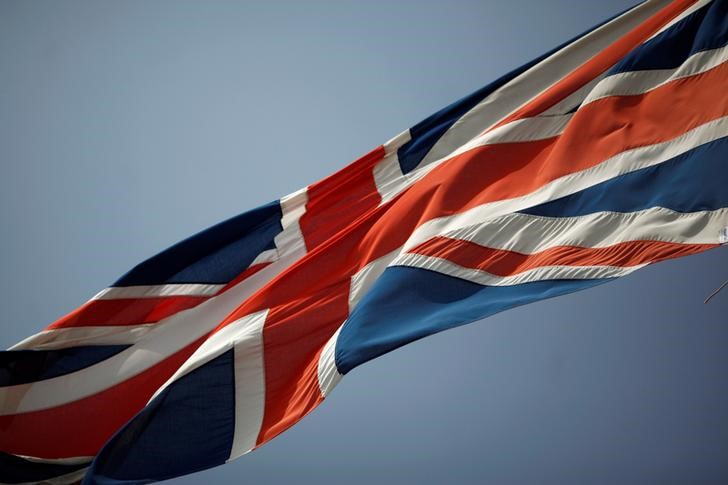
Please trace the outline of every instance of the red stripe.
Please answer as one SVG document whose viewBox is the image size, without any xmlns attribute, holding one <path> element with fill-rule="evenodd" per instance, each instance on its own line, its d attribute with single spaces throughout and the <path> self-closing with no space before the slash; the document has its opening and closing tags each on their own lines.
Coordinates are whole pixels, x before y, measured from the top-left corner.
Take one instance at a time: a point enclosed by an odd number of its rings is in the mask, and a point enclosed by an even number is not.
<svg viewBox="0 0 728 485">
<path fill-rule="evenodd" d="M 55 329 L 73 327 L 119 325 L 134 325 L 148 323 L 155 323 L 180 311 L 194 307 L 208 299 L 210 297 L 192 296 L 174 296 L 170 297 L 138 298 L 107 299 L 91 300 L 72 312 L 52 323 L 47 329 Z"/>
<path fill-rule="evenodd" d="M 89 301 L 80 307 L 49 325 L 47 329 L 55 329 L 73 327 L 100 326 L 115 326 L 135 325 L 149 323 L 156 323 L 181 311 L 192 308 L 209 299 L 209 296 L 168 296 L 166 297 L 101 299 Z M 219 291 L 216 296 L 226 291 L 266 267 L 269 263 L 260 263 L 248 268 Z"/>
<path fill-rule="evenodd" d="M 64 405 L 48 409 L 0 417 L 0 450 L 7 453 L 52 459 L 79 456 L 93 456 L 110 437 L 135 414 L 144 407 L 153 394 L 182 364 L 207 337 L 203 337 L 141 373 L 123 382 L 96 394 Z"/>
<path fill-rule="evenodd" d="M 527 254 L 506 250 L 490 248 L 468 241 L 443 237 L 436 237 L 414 248 L 410 252 L 427 256 L 431 256 L 445 259 L 463 267 L 482 270 L 497 276 L 512 276 L 535 268 L 547 266 L 603 266 L 630 267 L 698 253 L 716 247 L 716 244 L 685 244 L 656 241 L 634 241 L 624 242 L 601 248 L 594 248 L 571 246 L 555 246 L 533 254 Z"/>
<path fill-rule="evenodd" d="M 317 406 L 323 398 L 318 383 L 318 359 L 324 345 L 348 315 L 348 303 L 349 285 L 347 279 L 332 287 L 321 287 L 313 291 L 300 293 L 286 305 L 280 305 L 272 309 L 268 315 L 263 332 L 265 376 L 265 406 L 264 417 L 257 441 L 258 445 L 268 441 L 293 425 Z"/>
<path fill-rule="evenodd" d="M 500 122 L 497 126 L 519 119 L 536 116 L 558 103 L 606 71 L 639 45 L 643 43 L 664 26 L 697 1 L 695 0 L 676 0 L 624 35 L 554 85 Z"/>
<path fill-rule="evenodd" d="M 384 147 L 380 146 L 343 169 L 319 182 L 311 185 L 307 188 L 308 201 L 306 205 L 306 211 L 301 217 L 299 222 L 308 250 L 312 250 L 340 231 L 355 219 L 376 206 L 380 203 L 381 197 L 377 190 L 373 175 L 373 166 L 385 157 Z"/>
</svg>

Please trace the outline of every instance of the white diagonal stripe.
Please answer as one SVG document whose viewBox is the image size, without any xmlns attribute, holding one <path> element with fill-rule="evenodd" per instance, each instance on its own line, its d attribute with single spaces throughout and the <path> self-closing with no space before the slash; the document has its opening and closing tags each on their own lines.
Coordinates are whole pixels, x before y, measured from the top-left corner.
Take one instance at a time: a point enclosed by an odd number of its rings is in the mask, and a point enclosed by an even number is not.
<svg viewBox="0 0 728 485">
<path fill-rule="evenodd" d="M 674 81 L 703 73 L 715 68 L 726 62 L 728 58 L 728 45 L 720 48 L 699 52 L 689 57 L 685 62 L 675 69 L 668 69 L 633 71 L 619 73 L 603 78 L 583 101 L 582 108 L 588 104 L 607 97 L 616 96 L 627 96 L 644 94 L 659 87 Z"/>
<path fill-rule="evenodd" d="M 335 352 L 336 342 L 343 325 L 343 323 L 325 344 L 319 357 L 317 372 L 319 388 L 323 397 L 326 398 L 336 385 L 340 382 L 342 375 L 339 373 L 335 363 Z"/>
<path fill-rule="evenodd" d="M 603 211 L 575 217 L 550 217 L 518 213 L 514 213 L 493 218 L 476 225 L 457 229 L 437 236 L 468 241 L 484 247 L 527 254 L 534 254 L 553 247 L 568 246 L 587 248 L 602 248 L 629 241 L 655 241 L 684 244 L 717 244 L 721 228 L 728 222 L 728 207 L 712 211 L 700 211 L 684 213 L 661 207 L 651 208 L 627 213 Z"/>
<path fill-rule="evenodd" d="M 443 234 L 486 221 L 495 217 L 522 210 L 575 193 L 597 184 L 621 175 L 659 164 L 706 143 L 728 136 L 728 117 L 723 117 L 701 125 L 671 140 L 653 145 L 644 146 L 624 151 L 597 165 L 584 170 L 566 175 L 546 184 L 530 194 L 518 197 L 486 203 L 454 215 L 441 217 L 430 220 L 416 228 L 404 246 L 406 251 L 436 235 Z M 424 177 L 426 171 L 415 174 L 419 178 Z"/>
<path fill-rule="evenodd" d="M 482 270 L 460 266 L 448 260 L 436 257 L 409 253 L 398 257 L 391 266 L 406 266 L 430 270 L 483 285 L 492 286 L 512 286 L 537 281 L 567 279 L 594 279 L 620 277 L 635 271 L 645 266 L 644 264 L 628 267 L 600 266 L 545 266 L 528 270 L 511 276 L 498 276 Z"/>
<path fill-rule="evenodd" d="M 210 296 L 214 295 L 222 289 L 225 285 L 221 284 L 166 284 L 162 285 L 143 285 L 124 287 L 110 287 L 103 290 L 96 294 L 92 299 L 93 300 L 129 299 L 138 298 L 173 297 L 174 296 Z"/>
<path fill-rule="evenodd" d="M 23 349 L 44 350 L 57 349 L 77 346 L 100 345 L 129 345 L 139 341 L 155 328 L 156 324 L 142 324 L 140 325 L 122 325 L 71 327 L 45 330 L 26 339 L 13 346 L 8 350 L 19 350 Z"/>
</svg>

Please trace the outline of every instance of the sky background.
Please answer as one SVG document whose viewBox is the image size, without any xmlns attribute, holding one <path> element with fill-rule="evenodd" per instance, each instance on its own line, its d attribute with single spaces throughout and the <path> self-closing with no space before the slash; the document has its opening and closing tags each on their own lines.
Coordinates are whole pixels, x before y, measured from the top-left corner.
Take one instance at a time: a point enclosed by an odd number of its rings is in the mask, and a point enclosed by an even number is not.
<svg viewBox="0 0 728 485">
<path fill-rule="evenodd" d="M 76 307 L 140 261 L 207 226 L 291 192 L 329 174 L 442 107 L 632 4 L 624 1 L 592 0 L 358 2 L 92 1 L 0 1 L 0 305 L 0 346 L 9 347 Z M 728 483 L 728 290 L 705 306 L 702 300 L 728 277 L 728 247 L 655 266 L 604 286 L 516 309 L 409 345 L 352 371 L 319 409 L 283 435 L 232 464 L 171 481 L 178 484 L 317 483 L 668 484 Z"/>
</svg>

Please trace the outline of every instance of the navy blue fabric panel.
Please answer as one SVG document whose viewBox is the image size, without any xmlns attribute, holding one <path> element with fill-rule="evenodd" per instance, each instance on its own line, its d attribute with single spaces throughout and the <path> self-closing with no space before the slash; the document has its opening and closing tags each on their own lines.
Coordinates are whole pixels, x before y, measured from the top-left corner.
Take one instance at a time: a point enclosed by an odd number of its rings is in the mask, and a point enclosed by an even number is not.
<svg viewBox="0 0 728 485">
<path fill-rule="evenodd" d="M 340 373 L 345 374 L 357 366 L 406 344 L 441 331 L 466 324 L 513 307 L 591 287 L 610 280 L 566 280 L 542 281 L 513 286 L 485 286 L 425 269 L 406 267 L 389 267 L 354 310 L 342 328 L 336 344 L 335 363 Z"/>
<path fill-rule="evenodd" d="M 652 39 L 638 47 L 610 70 L 609 74 L 632 71 L 676 68 L 680 65 L 690 56 L 696 53 L 725 46 L 728 42 L 728 0 L 716 0 L 686 17 Z"/>
<path fill-rule="evenodd" d="M 484 99 L 491 93 L 544 59 L 583 36 L 607 23 L 631 9 L 627 9 L 567 41 L 555 48 L 530 62 L 508 73 L 471 94 L 442 109 L 410 128 L 411 140 L 401 146 L 398 151 L 398 157 L 401 169 L 405 174 L 415 169 L 441 136 L 461 117 Z"/>
<path fill-rule="evenodd" d="M 9 484 L 41 482 L 52 478 L 69 474 L 86 467 L 87 464 L 64 465 L 33 462 L 11 454 L 0 452 L 0 483 Z"/>
<path fill-rule="evenodd" d="M 568 196 L 524 210 L 523 213 L 542 216 L 555 217 L 579 216 L 602 211 L 631 212 L 657 206 L 666 208 L 679 212 L 692 212 L 706 210 L 714 210 L 728 206 L 728 138 L 723 138 L 695 148 L 661 164 L 619 176 Z"/>
<path fill-rule="evenodd" d="M 274 248 L 274 237 L 282 231 L 281 220 L 281 210 L 279 202 L 275 201 L 227 220 L 186 239 L 138 265 L 115 282 L 113 286 L 153 285 L 169 283 L 200 283 L 223 284 L 228 283 L 249 266 L 258 254 L 265 250 Z"/>
<path fill-rule="evenodd" d="M 59 376 L 80 370 L 106 359 L 126 349 L 129 345 L 108 345 L 104 346 L 82 346 L 69 348 L 48 350 L 12 350 L 0 352 L 0 386 L 7 386 L 28 383 Z"/>
<path fill-rule="evenodd" d="M 232 446 L 235 423 L 234 351 L 231 349 L 181 378 L 165 390 L 123 427 L 106 443 L 93 462 L 83 482 L 85 484 L 140 484 L 163 480 L 190 473 L 222 464 L 228 459 Z"/>
</svg>

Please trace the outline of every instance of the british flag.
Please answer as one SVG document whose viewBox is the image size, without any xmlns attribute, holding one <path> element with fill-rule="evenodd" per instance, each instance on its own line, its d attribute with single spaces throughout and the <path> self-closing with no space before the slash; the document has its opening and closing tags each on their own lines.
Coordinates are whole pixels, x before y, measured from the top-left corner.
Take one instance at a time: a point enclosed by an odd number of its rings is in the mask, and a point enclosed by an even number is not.
<svg viewBox="0 0 728 485">
<path fill-rule="evenodd" d="M 415 340 L 480 319 L 515 306 L 592 287 L 663 260 L 700 253 L 728 241 L 728 0 L 653 0 L 641 4 L 588 31 L 440 111 L 327 178 L 273 202 L 216 225 L 139 264 L 84 305 L 0 355 L 0 482 L 118 484 L 157 481 L 220 465 L 257 448 L 295 424 L 323 401 L 345 374 L 365 362 Z"/>
</svg>

